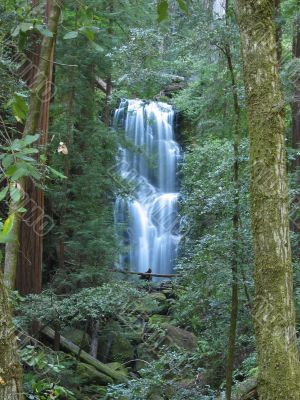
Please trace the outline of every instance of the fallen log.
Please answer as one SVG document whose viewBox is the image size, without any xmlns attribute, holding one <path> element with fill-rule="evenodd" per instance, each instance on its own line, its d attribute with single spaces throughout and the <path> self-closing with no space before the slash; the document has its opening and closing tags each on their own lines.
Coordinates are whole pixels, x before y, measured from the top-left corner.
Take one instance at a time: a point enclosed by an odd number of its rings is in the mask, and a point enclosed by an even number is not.
<svg viewBox="0 0 300 400">
<path fill-rule="evenodd" d="M 110 368 L 86 352 L 80 349 L 80 347 L 76 345 L 72 342 L 60 335 L 60 345 L 62 349 L 64 349 L 77 356 L 84 362 L 94 367 L 95 369 L 113 379 L 114 382 L 121 383 L 126 383 L 127 379 L 124 375 Z M 53 329 L 49 327 L 46 327 L 42 329 L 41 333 L 49 339 L 53 341 L 55 337 L 55 333 Z"/>
<path fill-rule="evenodd" d="M 147 276 L 151 277 L 155 277 L 170 278 L 176 277 L 179 275 L 177 274 L 161 274 L 149 273 L 126 271 L 117 269 L 113 269 L 113 272 L 116 272 L 124 274 L 137 275 L 143 276 L 147 277 Z"/>
</svg>

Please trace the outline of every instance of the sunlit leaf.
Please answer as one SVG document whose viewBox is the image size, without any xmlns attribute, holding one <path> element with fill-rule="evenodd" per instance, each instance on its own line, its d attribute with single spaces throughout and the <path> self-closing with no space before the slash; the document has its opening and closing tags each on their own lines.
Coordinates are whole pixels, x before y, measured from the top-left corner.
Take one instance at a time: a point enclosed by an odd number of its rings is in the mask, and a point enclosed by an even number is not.
<svg viewBox="0 0 300 400">
<path fill-rule="evenodd" d="M 76 38 L 78 36 L 78 32 L 76 31 L 71 31 L 67 33 L 66 33 L 63 38 L 63 39 L 67 40 Z"/>
<path fill-rule="evenodd" d="M 187 4 L 185 0 L 178 0 L 178 3 L 181 9 L 185 12 L 187 12 Z"/>
<path fill-rule="evenodd" d="M 10 189 L 10 194 L 11 198 L 13 201 L 13 202 L 17 203 L 21 198 L 22 197 L 21 194 L 20 190 L 15 186 L 12 186 Z"/>
<path fill-rule="evenodd" d="M 56 177 L 60 178 L 61 179 L 67 179 L 67 177 L 58 171 L 53 168 L 49 166 L 47 166 L 48 169 L 50 173 Z"/>
<path fill-rule="evenodd" d="M 53 37 L 53 34 L 46 26 L 42 25 L 37 25 L 35 26 L 38 31 L 44 36 L 49 37 Z"/>
<path fill-rule="evenodd" d="M 157 8 L 158 18 L 158 22 L 161 22 L 167 18 L 168 14 L 168 0 L 158 0 Z"/>
<path fill-rule="evenodd" d="M 8 187 L 5 188 L 0 191 L 0 201 L 1 201 L 5 198 L 8 191 Z"/>
<path fill-rule="evenodd" d="M 9 235 L 13 226 L 13 225 L 15 218 L 15 214 L 13 213 L 8 217 L 4 223 L 2 230 L 0 233 L 0 243 L 3 243 L 7 241 L 9 237 Z"/>
</svg>

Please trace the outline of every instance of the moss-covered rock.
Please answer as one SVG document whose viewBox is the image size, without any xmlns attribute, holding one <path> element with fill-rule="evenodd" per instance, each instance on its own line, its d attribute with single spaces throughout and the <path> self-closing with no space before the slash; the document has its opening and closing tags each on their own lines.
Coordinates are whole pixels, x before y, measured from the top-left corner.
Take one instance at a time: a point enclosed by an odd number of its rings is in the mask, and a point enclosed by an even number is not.
<svg viewBox="0 0 300 400">
<path fill-rule="evenodd" d="M 124 363 L 133 359 L 133 348 L 130 340 L 126 336 L 120 325 L 117 321 L 111 321 L 105 328 L 102 332 L 100 332 L 98 344 L 98 357 L 101 361 L 106 362 L 117 362 Z"/>
<path fill-rule="evenodd" d="M 165 315 L 157 314 L 153 314 L 153 315 L 149 317 L 148 323 L 150 327 L 160 325 L 164 323 L 169 323 L 170 319 L 170 317 Z"/>
<path fill-rule="evenodd" d="M 136 351 L 137 349 L 137 359 L 135 363 L 135 371 L 139 371 L 144 368 L 156 358 L 157 358 L 157 352 L 153 349 L 151 349 L 146 343 L 142 343 L 137 346 Z"/>
<path fill-rule="evenodd" d="M 175 326 L 164 322 L 161 326 L 165 331 L 165 336 L 162 342 L 162 344 L 172 347 L 178 347 L 188 351 L 192 351 L 196 350 L 197 346 L 197 338 L 193 333 Z"/>
<path fill-rule="evenodd" d="M 118 362 L 114 362 L 106 364 L 107 366 L 115 371 L 122 373 L 123 375 L 128 376 L 128 372 L 127 368 L 124 367 L 124 365 Z"/>
<path fill-rule="evenodd" d="M 159 314 L 165 314 L 168 312 L 169 308 L 169 304 L 167 300 L 167 298 L 165 294 L 161 292 L 154 292 L 150 294 L 151 298 L 154 300 L 157 305 L 157 306 L 152 309 L 152 313 Z"/>
</svg>

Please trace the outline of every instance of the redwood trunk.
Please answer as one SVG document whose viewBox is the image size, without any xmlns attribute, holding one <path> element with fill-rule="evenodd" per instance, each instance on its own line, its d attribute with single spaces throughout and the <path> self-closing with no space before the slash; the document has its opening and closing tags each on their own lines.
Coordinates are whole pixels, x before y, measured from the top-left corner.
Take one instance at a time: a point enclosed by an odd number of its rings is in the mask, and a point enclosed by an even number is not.
<svg viewBox="0 0 300 400">
<path fill-rule="evenodd" d="M 40 293 L 42 285 L 42 266 L 43 244 L 44 224 L 48 221 L 44 219 L 44 192 L 34 184 L 30 178 L 25 179 L 25 191 L 26 195 L 29 200 L 26 204 L 27 213 L 25 213 L 21 222 L 19 233 L 19 240 L 20 250 L 18 256 L 18 261 L 16 277 L 16 288 L 22 296 L 31 293 Z M 41 107 L 41 113 L 38 126 L 40 132 L 39 145 L 44 152 L 46 150 L 49 119 L 49 111 L 51 95 L 51 89 L 53 66 L 53 48 L 52 50 L 49 71 L 43 101 Z M 40 46 L 36 46 L 34 54 L 29 54 L 29 58 L 32 66 L 29 72 L 25 78 L 29 87 L 33 85 L 39 63 Z M 45 11 L 45 20 L 48 21 L 51 3 L 51 0 L 47 0 Z M 32 4 L 37 5 L 36 0 Z"/>
<path fill-rule="evenodd" d="M 42 101 L 48 82 L 49 73 L 51 64 L 51 60 L 57 31 L 59 17 L 61 10 L 61 5 L 59 1 L 54 0 L 50 8 L 48 28 L 54 35 L 51 37 L 43 37 L 41 48 L 41 54 L 39 64 L 32 88 L 29 103 L 29 110 L 24 129 L 23 136 L 30 134 L 34 134 L 38 129 L 43 101 Z M 7 287 L 14 288 L 16 280 L 17 259 L 19 251 L 19 245 L 18 234 L 20 227 L 20 214 L 17 210 L 19 206 L 11 198 L 10 205 L 10 210 L 15 210 L 15 217 L 11 231 L 14 235 L 15 238 L 6 244 L 5 252 L 4 280 Z M 25 187 L 25 179 L 21 178 L 18 183 L 23 191 Z M 28 208 L 28 203 L 25 198 L 24 202 Z"/>
</svg>

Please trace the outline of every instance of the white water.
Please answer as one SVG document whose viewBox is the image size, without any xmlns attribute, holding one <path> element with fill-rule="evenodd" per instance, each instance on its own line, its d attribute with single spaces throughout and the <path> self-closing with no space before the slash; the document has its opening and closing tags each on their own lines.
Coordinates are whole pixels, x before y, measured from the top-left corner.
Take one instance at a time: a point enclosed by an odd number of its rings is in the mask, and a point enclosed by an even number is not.
<svg viewBox="0 0 300 400">
<path fill-rule="evenodd" d="M 120 242 L 125 249 L 119 258 L 119 268 L 140 272 L 144 272 L 151 267 L 153 273 L 167 274 L 173 271 L 179 241 L 177 205 L 178 192 L 176 175 L 180 156 L 180 149 L 174 138 L 174 111 L 169 104 L 157 102 L 145 102 L 141 100 L 122 100 L 119 108 L 115 111 L 114 122 L 115 127 L 124 128 L 126 140 L 133 145 L 131 149 L 119 148 L 118 171 L 122 178 L 133 186 L 133 194 L 130 198 L 118 197 L 115 204 L 115 222 L 118 228 Z"/>
<path fill-rule="evenodd" d="M 225 10 L 226 4 L 225 0 L 214 0 L 213 5 L 213 11 L 215 18 L 222 18 L 225 14 Z"/>
</svg>

